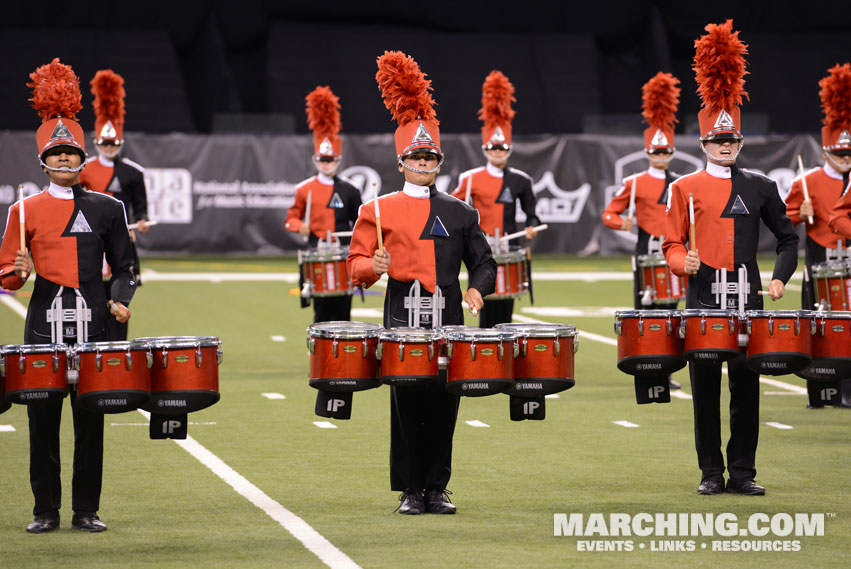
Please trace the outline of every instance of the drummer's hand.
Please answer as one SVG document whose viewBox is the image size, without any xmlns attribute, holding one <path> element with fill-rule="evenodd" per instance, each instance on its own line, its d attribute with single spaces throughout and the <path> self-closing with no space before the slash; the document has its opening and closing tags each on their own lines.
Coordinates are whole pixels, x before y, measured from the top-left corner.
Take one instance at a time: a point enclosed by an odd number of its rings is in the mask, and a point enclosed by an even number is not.
<svg viewBox="0 0 851 569">
<path fill-rule="evenodd" d="M 464 298 L 465 302 L 468 304 L 471 314 L 477 315 L 483 306 L 483 301 L 482 297 L 480 293 L 477 289 L 473 288 L 469 288 Z"/>
<path fill-rule="evenodd" d="M 298 232 L 299 234 L 306 237 L 310 235 L 310 229 L 308 225 L 307 224 L 303 224 L 299 227 Z"/>
<path fill-rule="evenodd" d="M 137 242 L 136 241 L 136 235 L 134 230 L 130 230 L 129 233 L 130 238 L 133 243 Z"/>
<path fill-rule="evenodd" d="M 697 274 L 698 270 L 700 267 L 700 259 L 697 250 L 689 250 L 685 258 L 684 265 L 684 270 L 686 274 L 693 275 Z"/>
<path fill-rule="evenodd" d="M 18 249 L 14 265 L 14 271 L 17 276 L 26 282 L 34 267 L 33 263 L 26 249 Z"/>
<path fill-rule="evenodd" d="M 110 312 L 114 315 L 116 320 L 120 323 L 126 323 L 130 319 L 131 315 L 130 310 L 121 303 L 119 302 L 109 301 Z"/>
<path fill-rule="evenodd" d="M 525 235 L 526 239 L 530 240 L 534 238 L 537 234 L 537 231 L 532 226 L 528 226 L 526 227 L 525 228 Z"/>
<path fill-rule="evenodd" d="M 778 279 L 774 279 L 769 283 L 768 288 L 768 294 L 771 298 L 774 301 L 778 300 L 784 296 L 785 287 L 782 281 Z"/>
<path fill-rule="evenodd" d="M 810 217 L 814 215 L 814 212 L 811 200 L 804 200 L 801 204 L 799 212 L 802 218 Z"/>
<path fill-rule="evenodd" d="M 139 220 L 137 223 L 137 227 L 139 232 L 143 234 L 147 232 L 149 230 L 149 226 L 147 222 L 144 220 Z"/>
<path fill-rule="evenodd" d="M 377 250 L 372 260 L 373 262 L 373 269 L 376 274 L 381 275 L 388 271 L 391 259 L 389 253 L 386 249 Z"/>
<path fill-rule="evenodd" d="M 620 229 L 623 231 L 630 231 L 634 226 L 634 220 L 629 218 L 624 218 L 626 219 L 623 219 L 622 225 Z"/>
</svg>

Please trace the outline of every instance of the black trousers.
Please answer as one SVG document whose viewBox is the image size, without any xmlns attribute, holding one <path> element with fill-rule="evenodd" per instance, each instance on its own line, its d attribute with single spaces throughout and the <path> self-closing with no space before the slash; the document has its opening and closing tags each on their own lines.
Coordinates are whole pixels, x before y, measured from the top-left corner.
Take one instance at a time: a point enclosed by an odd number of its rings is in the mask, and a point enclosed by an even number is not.
<svg viewBox="0 0 851 569">
<path fill-rule="evenodd" d="M 730 401 L 730 437 L 726 447 L 727 461 L 726 469 L 732 479 L 752 478 L 756 475 L 755 460 L 759 429 L 759 374 L 750 371 L 745 365 L 746 355 L 740 354 L 728 362 Z M 724 458 L 721 451 L 722 437 L 720 416 L 721 364 L 691 362 L 689 368 L 693 398 L 695 441 L 699 465 L 704 477 L 723 473 L 725 469 Z"/>
<path fill-rule="evenodd" d="M 514 304 L 514 299 L 510 298 L 508 299 L 499 299 L 495 300 L 485 299 L 479 315 L 479 327 L 484 328 L 493 328 L 496 324 L 503 323 L 511 323 Z"/>
<path fill-rule="evenodd" d="M 60 423 L 64 400 L 28 405 L 30 445 L 30 481 L 35 502 L 33 512 L 37 516 L 57 516 L 61 505 L 60 454 Z M 104 415 L 88 411 L 77 404 L 76 390 L 72 390 L 70 397 L 74 428 L 74 448 L 72 486 L 72 509 L 76 512 L 94 512 L 98 510 L 102 484 Z"/>
<path fill-rule="evenodd" d="M 390 387 L 391 417 L 390 480 L 392 490 L 418 489 L 422 490 L 445 489 L 451 476 L 452 443 L 459 405 L 460 397 L 445 391 L 446 372 L 442 370 L 439 381 L 420 386 Z"/>
<path fill-rule="evenodd" d="M 318 322 L 337 321 L 349 321 L 351 312 L 352 295 L 347 295 L 323 297 L 316 297 L 312 298 L 314 310 L 314 323 Z"/>
</svg>

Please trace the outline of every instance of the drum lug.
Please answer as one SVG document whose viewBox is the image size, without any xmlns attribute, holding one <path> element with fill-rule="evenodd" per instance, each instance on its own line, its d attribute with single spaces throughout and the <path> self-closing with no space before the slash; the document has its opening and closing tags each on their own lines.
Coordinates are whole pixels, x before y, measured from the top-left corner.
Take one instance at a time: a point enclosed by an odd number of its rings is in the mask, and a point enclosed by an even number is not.
<svg viewBox="0 0 851 569">
<path fill-rule="evenodd" d="M 53 373 L 57 373 L 59 369 L 59 362 L 58 351 L 54 351 L 54 353 L 52 357 L 53 369 Z"/>
<path fill-rule="evenodd" d="M 643 336 L 644 326 L 643 320 L 643 316 L 639 316 L 638 327 L 640 337 L 641 336 Z"/>
<path fill-rule="evenodd" d="M 151 348 L 149 347 L 146 353 L 146 364 L 148 369 L 151 369 L 153 365 L 153 356 Z"/>
<path fill-rule="evenodd" d="M 72 359 L 73 359 L 73 367 L 75 371 L 79 372 L 81 366 L 81 362 L 79 353 L 74 352 Z"/>
<path fill-rule="evenodd" d="M 503 358 L 504 354 L 504 350 L 503 343 L 500 341 L 497 352 L 498 352 L 498 359 L 500 362 Z"/>
<path fill-rule="evenodd" d="M 19 366 L 20 372 L 22 375 L 26 373 L 26 357 L 22 352 L 19 358 Z"/>
<path fill-rule="evenodd" d="M 729 320 L 729 335 L 733 335 L 736 330 L 736 325 L 735 319 L 731 316 Z"/>
<path fill-rule="evenodd" d="M 795 334 L 797 337 L 800 333 L 800 327 L 801 329 L 800 322 L 800 318 L 798 317 L 796 317 L 795 322 Z"/>
<path fill-rule="evenodd" d="M 335 338 L 332 344 L 332 353 L 334 358 L 338 358 L 338 340 Z"/>
<path fill-rule="evenodd" d="M 524 336 L 522 342 L 522 353 L 525 358 L 527 356 L 528 346 L 528 338 Z"/>
<path fill-rule="evenodd" d="M 399 345 L 399 361 L 402 362 L 404 361 L 404 343 L 400 342 Z"/>
<path fill-rule="evenodd" d="M 196 355 L 195 353 L 196 359 L 196 368 L 200 368 L 202 364 L 202 353 L 200 345 L 197 345 L 196 348 Z"/>
<path fill-rule="evenodd" d="M 701 335 L 706 335 L 706 316 L 702 314 L 701 321 Z"/>
<path fill-rule="evenodd" d="M 752 331 L 753 323 L 751 319 L 748 319 L 747 322 L 747 334 L 749 337 L 752 333 Z"/>
<path fill-rule="evenodd" d="M 452 343 L 448 343 L 446 349 L 447 353 L 447 357 L 450 361 L 452 359 L 454 350 L 454 346 Z"/>
<path fill-rule="evenodd" d="M 577 334 L 573 336 L 572 340 L 573 344 L 573 352 L 575 355 L 578 351 L 579 347 L 579 337 L 578 332 Z"/>
<path fill-rule="evenodd" d="M 434 342 L 430 342 L 428 347 L 429 361 L 432 361 L 434 357 L 435 353 L 435 346 Z"/>
<path fill-rule="evenodd" d="M 774 316 L 770 315 L 768 321 L 768 325 L 769 335 L 773 337 L 774 325 L 773 317 Z"/>
<path fill-rule="evenodd" d="M 4 377 L 6 372 L 6 368 L 5 357 L 4 355 L 0 355 L 0 377 Z"/>
<path fill-rule="evenodd" d="M 475 343 L 471 341 L 470 350 L 471 348 L 471 360 L 474 361 L 476 360 L 476 348 Z"/>
<path fill-rule="evenodd" d="M 559 338 L 555 338 L 554 341 L 553 349 L 553 353 L 554 357 L 558 357 L 560 350 L 560 342 Z"/>
<path fill-rule="evenodd" d="M 367 342 L 365 337 L 362 341 L 362 358 L 366 358 L 368 354 L 368 347 Z"/>
<path fill-rule="evenodd" d="M 622 335 L 622 329 L 623 325 L 622 321 L 619 320 L 614 323 L 614 329 L 615 333 L 618 337 Z"/>
<path fill-rule="evenodd" d="M 681 339 L 684 339 L 686 335 L 686 320 L 687 319 L 683 318 L 680 324 L 679 335 Z"/>
<path fill-rule="evenodd" d="M 162 354 L 162 366 L 165 370 L 168 366 L 168 351 L 166 347 L 163 347 Z"/>
<path fill-rule="evenodd" d="M 102 370 L 102 355 L 100 351 L 96 351 L 96 366 L 98 371 L 101 372 Z"/>
<path fill-rule="evenodd" d="M 315 354 L 315 338 L 311 337 L 307 339 L 307 347 L 309 351 L 311 354 Z"/>
<path fill-rule="evenodd" d="M 667 336 L 671 336 L 673 331 L 673 325 L 670 316 L 669 316 L 666 321 L 666 334 Z"/>
<path fill-rule="evenodd" d="M 132 369 L 132 355 L 129 349 L 128 349 L 125 354 L 125 367 L 128 372 Z"/>
<path fill-rule="evenodd" d="M 381 361 L 383 354 L 383 343 L 379 341 L 379 342 L 376 349 L 376 358 Z"/>
<path fill-rule="evenodd" d="M 823 337 L 825 336 L 826 325 L 826 321 L 824 317 L 823 316 L 820 325 L 820 336 Z"/>
<path fill-rule="evenodd" d="M 217 365 L 221 365 L 223 361 L 223 351 L 219 348 L 217 348 Z"/>
</svg>

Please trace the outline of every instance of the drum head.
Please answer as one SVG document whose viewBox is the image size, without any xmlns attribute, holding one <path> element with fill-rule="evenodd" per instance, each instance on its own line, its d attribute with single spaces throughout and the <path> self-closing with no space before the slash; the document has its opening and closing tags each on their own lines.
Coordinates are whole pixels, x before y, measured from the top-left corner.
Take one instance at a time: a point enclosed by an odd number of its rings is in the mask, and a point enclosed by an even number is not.
<svg viewBox="0 0 851 569">
<path fill-rule="evenodd" d="M 708 309 L 686 309 L 681 311 L 683 318 L 703 317 L 712 318 L 724 318 L 737 317 L 738 312 L 734 310 Z"/>
<path fill-rule="evenodd" d="M 615 318 L 619 320 L 621 319 L 638 318 L 668 318 L 681 317 L 682 313 L 681 311 L 663 310 L 624 310 L 624 311 L 615 311 Z"/>
<path fill-rule="evenodd" d="M 81 353 L 86 353 L 102 351 L 105 352 L 130 351 L 147 349 L 149 345 L 135 341 L 121 341 L 99 342 L 90 342 L 79 344 L 74 347 L 74 351 Z"/>
<path fill-rule="evenodd" d="M 354 321 L 330 321 L 328 322 L 322 322 L 311 325 L 307 329 L 308 336 L 318 338 L 341 339 L 351 339 L 376 338 L 383 328 L 381 325 L 370 323 Z"/>
<path fill-rule="evenodd" d="M 17 355 L 42 354 L 58 352 L 67 352 L 68 346 L 65 344 L 26 344 L 22 345 L 10 345 L 0 346 L 0 355 Z"/>
<path fill-rule="evenodd" d="M 491 329 L 485 329 L 469 326 L 459 326 L 457 327 L 445 327 L 440 329 L 446 339 L 452 341 L 486 343 L 491 343 L 508 341 L 512 341 L 518 336 L 513 330 L 499 329 L 495 328 Z"/>
<path fill-rule="evenodd" d="M 495 326 L 494 329 L 509 330 L 515 332 L 518 337 L 545 338 L 553 338 L 572 337 L 577 335 L 575 326 L 565 324 L 551 323 L 500 323 Z"/>
<path fill-rule="evenodd" d="M 437 330 L 409 327 L 399 327 L 401 328 L 382 329 L 379 334 L 379 339 L 383 341 L 405 343 L 423 343 L 431 342 L 437 339 L 441 336 L 440 332 Z"/>
<path fill-rule="evenodd" d="M 665 257 L 661 255 L 652 254 L 650 255 L 640 255 L 635 259 L 639 267 L 644 267 L 665 266 L 666 262 Z"/>
<path fill-rule="evenodd" d="M 164 337 L 144 337 L 135 339 L 131 342 L 132 346 L 131 349 L 143 349 L 148 347 L 155 348 L 186 349 L 200 347 L 206 347 L 221 346 L 221 341 L 218 337 L 208 336 L 203 337 L 189 336 L 168 336 Z"/>
</svg>

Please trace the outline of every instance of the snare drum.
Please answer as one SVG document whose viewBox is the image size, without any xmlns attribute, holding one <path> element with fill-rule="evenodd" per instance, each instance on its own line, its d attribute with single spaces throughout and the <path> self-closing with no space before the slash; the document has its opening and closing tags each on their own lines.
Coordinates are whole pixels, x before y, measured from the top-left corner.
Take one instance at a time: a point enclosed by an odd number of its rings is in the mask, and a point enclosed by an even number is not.
<svg viewBox="0 0 851 569">
<path fill-rule="evenodd" d="M 747 365 L 752 371 L 767 375 L 781 375 L 796 372 L 807 367 L 812 362 L 812 338 L 816 327 L 812 311 L 775 311 L 757 310 L 746 312 L 748 341 L 747 350 Z"/>
<path fill-rule="evenodd" d="M 346 260 L 349 248 L 338 246 L 323 247 L 298 253 L 303 266 L 304 278 L 309 285 L 310 297 L 325 297 L 351 295 L 353 291 L 353 287 L 348 275 L 346 265 Z"/>
<path fill-rule="evenodd" d="M 468 396 L 484 396 L 504 392 L 511 388 L 514 382 L 514 364 L 516 345 L 516 333 L 510 330 L 494 329 L 483 329 L 476 327 L 459 327 L 440 328 L 446 340 L 448 363 L 446 390 L 454 394 Z"/>
<path fill-rule="evenodd" d="M 816 302 L 828 311 L 844 311 L 851 310 L 851 274 L 847 260 L 834 260 L 817 264 L 813 268 L 813 276 Z"/>
<path fill-rule="evenodd" d="M 851 378 L 851 312 L 816 312 L 812 314 L 815 319 L 815 332 L 812 338 L 812 363 L 807 367 L 797 372 L 796 375 L 811 380 L 831 381 Z"/>
<path fill-rule="evenodd" d="M 682 368 L 687 364 L 683 356 L 683 342 L 680 336 L 681 311 L 653 310 L 639 311 L 629 310 L 615 312 L 616 321 L 614 326 L 617 337 L 618 357 L 618 368 L 625 373 L 633 375 L 656 375 L 669 374 Z"/>
<path fill-rule="evenodd" d="M 353 392 L 377 387 L 381 384 L 377 376 L 379 364 L 377 357 L 378 336 L 382 329 L 379 324 L 351 321 L 332 321 L 313 324 L 307 328 L 307 346 L 310 352 L 309 379 L 310 386 L 323 391 L 338 392 Z"/>
<path fill-rule="evenodd" d="M 125 341 L 95 342 L 79 344 L 72 349 L 74 366 L 79 374 L 77 386 L 77 402 L 90 411 L 106 413 L 119 413 L 133 410 L 142 406 L 149 401 L 151 394 L 150 350 L 147 345 Z"/>
<path fill-rule="evenodd" d="M 697 361 L 722 362 L 734 358 L 740 351 L 738 340 L 739 330 L 739 319 L 737 311 L 729 310 L 720 310 L 688 309 L 682 311 L 681 335 L 684 339 L 684 355 L 688 360 Z"/>
<path fill-rule="evenodd" d="M 8 345 L 0 348 L 0 367 L 5 368 L 6 398 L 10 403 L 32 404 L 64 398 L 68 394 L 67 369 L 68 352 L 66 344 L 27 344 L 25 345 Z"/>
<path fill-rule="evenodd" d="M 438 365 L 440 346 L 440 334 L 435 330 L 416 328 L 394 328 L 382 330 L 379 335 L 377 356 L 380 361 L 380 378 L 382 383 L 390 385 L 417 385 L 427 383 L 438 379 L 439 369 Z"/>
<path fill-rule="evenodd" d="M 684 298 L 686 288 L 684 278 L 676 275 L 668 268 L 664 256 L 658 254 L 638 255 L 637 262 L 641 291 L 642 295 L 650 288 L 650 295 L 653 304 L 670 304 L 675 303 L 680 299 Z"/>
<path fill-rule="evenodd" d="M 520 249 L 504 253 L 494 253 L 493 257 L 497 264 L 497 271 L 494 292 L 486 297 L 491 300 L 516 298 L 527 292 L 529 286 L 525 250 Z"/>
<path fill-rule="evenodd" d="M 159 415 L 173 415 L 199 411 L 219 402 L 219 367 L 224 359 L 219 337 L 175 336 L 177 337 L 151 337 L 135 339 L 136 343 L 150 347 L 152 357 L 151 376 L 151 399 L 146 409 Z"/>
<path fill-rule="evenodd" d="M 517 336 L 518 352 L 514 360 L 514 385 L 506 392 L 510 395 L 531 396 L 540 396 L 563 391 L 575 386 L 574 369 L 574 355 L 578 350 L 578 336 L 574 326 L 563 324 L 533 323 L 503 323 L 495 325 L 496 329 L 514 331 Z"/>
</svg>

